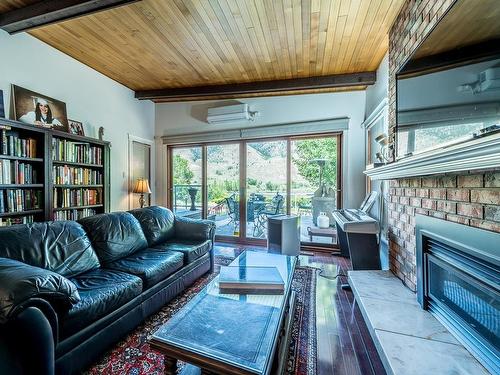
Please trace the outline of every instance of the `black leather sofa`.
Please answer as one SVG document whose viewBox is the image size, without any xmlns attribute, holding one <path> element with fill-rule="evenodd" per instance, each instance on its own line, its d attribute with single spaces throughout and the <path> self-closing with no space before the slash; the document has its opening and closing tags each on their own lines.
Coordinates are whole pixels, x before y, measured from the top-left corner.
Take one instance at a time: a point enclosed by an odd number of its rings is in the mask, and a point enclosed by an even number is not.
<svg viewBox="0 0 500 375">
<path fill-rule="evenodd" d="M 130 211 L 97 215 L 78 221 L 48 222 L 0 228 L 0 374 L 7 374 L 69 374 L 78 373 L 96 360 L 105 350 L 205 273 L 213 270 L 213 246 L 215 227 L 214 222 L 175 217 L 170 210 L 162 207 L 149 207 Z"/>
</svg>

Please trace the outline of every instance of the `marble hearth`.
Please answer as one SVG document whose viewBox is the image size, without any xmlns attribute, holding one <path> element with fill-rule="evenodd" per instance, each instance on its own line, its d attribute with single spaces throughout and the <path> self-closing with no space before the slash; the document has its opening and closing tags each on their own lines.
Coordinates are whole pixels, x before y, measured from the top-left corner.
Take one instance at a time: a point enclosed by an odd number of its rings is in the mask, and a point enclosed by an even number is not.
<svg viewBox="0 0 500 375">
<path fill-rule="evenodd" d="M 388 374 L 406 375 L 429 374 L 451 374 L 455 375 L 484 374 L 489 373 L 455 338 L 440 322 L 427 311 L 423 310 L 416 300 L 416 295 L 403 285 L 401 281 L 389 271 L 349 271 L 349 282 L 358 304 L 369 329 L 385 368 Z"/>
</svg>

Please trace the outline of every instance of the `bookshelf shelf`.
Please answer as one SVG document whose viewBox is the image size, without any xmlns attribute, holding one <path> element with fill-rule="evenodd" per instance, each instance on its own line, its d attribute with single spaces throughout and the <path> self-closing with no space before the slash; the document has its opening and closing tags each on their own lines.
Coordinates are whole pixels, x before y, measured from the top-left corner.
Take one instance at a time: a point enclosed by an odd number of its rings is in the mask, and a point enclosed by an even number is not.
<svg viewBox="0 0 500 375">
<path fill-rule="evenodd" d="M 54 184 L 53 187 L 60 188 L 68 188 L 72 189 L 81 188 L 87 189 L 85 188 L 103 188 L 103 185 L 101 184 L 82 184 L 84 185 L 76 184 Z"/>
<path fill-rule="evenodd" d="M 74 166 L 92 168 L 104 168 L 104 166 L 103 165 L 93 164 L 84 163 L 72 162 L 63 161 L 57 160 L 52 160 L 53 164 L 62 165 Z"/>
<path fill-rule="evenodd" d="M 51 220 L 74 220 L 87 216 L 109 211 L 110 159 L 110 143 L 108 142 L 30 125 L 15 121 L 0 118 L 0 226 Z M 102 202 L 94 205 L 73 205 L 79 202 L 91 203 Z M 55 208 L 64 204 L 73 206 Z M 38 209 L 27 210 L 33 207 Z"/>
<path fill-rule="evenodd" d="M 0 159 L 15 160 L 21 161 L 32 162 L 43 163 L 45 159 L 41 158 L 35 158 L 23 157 L 19 157 L 7 155 L 0 155 Z"/>
<path fill-rule="evenodd" d="M 27 189 L 40 188 L 44 188 L 44 184 L 0 184 L 0 189 L 22 189 L 26 188 Z"/>
<path fill-rule="evenodd" d="M 98 204 L 96 205 L 75 206 L 67 207 L 60 207 L 54 208 L 54 211 L 59 211 L 76 210 L 80 209 L 97 208 L 102 208 L 103 206 L 102 204 Z"/>
<path fill-rule="evenodd" d="M 10 212 L 0 213 L 0 217 L 12 217 L 16 216 L 33 215 L 41 213 L 45 212 L 44 211 L 43 209 L 35 209 L 33 210 L 22 211 L 16 212 Z"/>
</svg>

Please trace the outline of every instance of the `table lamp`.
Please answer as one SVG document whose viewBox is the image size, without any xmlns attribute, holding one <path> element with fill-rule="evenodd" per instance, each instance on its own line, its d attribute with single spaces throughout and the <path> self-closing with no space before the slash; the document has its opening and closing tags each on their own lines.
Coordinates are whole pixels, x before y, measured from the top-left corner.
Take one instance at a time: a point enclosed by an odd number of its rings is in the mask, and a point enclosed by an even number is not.
<svg viewBox="0 0 500 375">
<path fill-rule="evenodd" d="M 151 192 L 148 179 L 142 178 L 138 178 L 133 190 L 133 193 L 140 194 L 139 203 L 141 208 L 143 208 L 145 203 L 144 194 L 150 194 Z"/>
</svg>

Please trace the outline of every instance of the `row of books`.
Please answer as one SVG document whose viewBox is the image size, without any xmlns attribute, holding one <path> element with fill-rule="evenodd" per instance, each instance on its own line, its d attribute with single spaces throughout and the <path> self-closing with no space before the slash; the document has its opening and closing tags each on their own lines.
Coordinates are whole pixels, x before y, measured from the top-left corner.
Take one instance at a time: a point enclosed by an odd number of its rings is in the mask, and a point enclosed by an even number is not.
<svg viewBox="0 0 500 375">
<path fill-rule="evenodd" d="M 35 184 L 37 180 L 37 173 L 36 169 L 34 169 L 32 164 L 21 162 L 17 160 L 13 161 L 6 159 L 0 159 L 0 184 Z"/>
<path fill-rule="evenodd" d="M 54 188 L 54 208 L 65 208 L 78 206 L 82 206 L 102 204 L 101 195 L 101 191 L 96 189 L 85 189 L 81 188 L 77 189 L 59 188 Z"/>
<path fill-rule="evenodd" d="M 5 189 L 0 191 L 0 213 L 10 213 L 26 211 L 36 209 L 40 209 L 42 204 L 42 200 L 43 192 L 40 190 L 12 189 Z"/>
<path fill-rule="evenodd" d="M 32 215 L 29 215 L 20 217 L 4 218 L 0 218 L 0 227 L 3 226 L 8 226 L 20 224 L 29 224 L 34 222 L 34 216 Z"/>
<path fill-rule="evenodd" d="M 103 164 L 103 151 L 102 147 L 92 146 L 88 143 L 82 142 L 74 142 L 63 139 L 53 138 L 52 140 L 53 156 L 54 160 L 61 161 L 81 163 L 101 165 Z"/>
<path fill-rule="evenodd" d="M 58 211 L 54 212 L 54 220 L 72 220 L 74 221 L 79 220 L 86 217 L 93 216 L 97 213 L 95 209 L 90 209 L 86 208 L 88 209 L 78 209 L 72 210 Z"/>
<path fill-rule="evenodd" d="M 37 158 L 37 143 L 36 139 L 30 138 L 21 138 L 17 132 L 10 131 L 6 128 L 2 128 L 4 129 L 0 129 L 0 154 L 5 155 L 19 157 L 24 157 Z"/>
<path fill-rule="evenodd" d="M 53 168 L 53 183 L 56 184 L 84 185 L 98 185 L 103 184 L 103 173 L 100 171 L 87 168 L 77 167 L 72 167 L 65 165 L 54 165 Z"/>
</svg>

